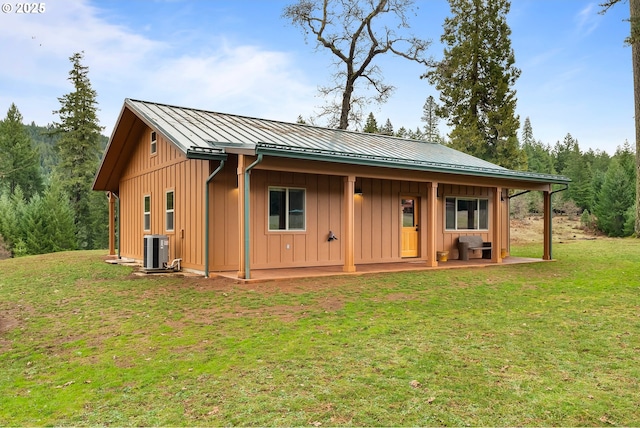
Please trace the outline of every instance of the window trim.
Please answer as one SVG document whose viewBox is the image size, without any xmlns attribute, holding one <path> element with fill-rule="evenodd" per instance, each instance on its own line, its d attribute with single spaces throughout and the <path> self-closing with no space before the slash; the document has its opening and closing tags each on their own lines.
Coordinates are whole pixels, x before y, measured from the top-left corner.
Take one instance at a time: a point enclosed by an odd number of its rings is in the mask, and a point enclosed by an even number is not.
<svg viewBox="0 0 640 428">
<path fill-rule="evenodd" d="M 157 153 L 157 135 L 156 131 L 152 131 L 151 133 L 150 140 L 150 154 L 152 155 L 156 155 Z"/>
<path fill-rule="evenodd" d="M 147 194 L 143 195 L 143 231 L 148 232 L 152 231 L 151 230 L 151 194 Z M 149 202 L 148 205 L 148 212 L 147 209 L 147 198 Z M 148 224 L 148 229 L 147 226 L 147 222 Z"/>
<path fill-rule="evenodd" d="M 267 193 L 267 231 L 276 233 L 280 232 L 306 232 L 307 223 L 306 218 L 307 204 L 306 200 L 307 196 L 307 189 L 300 187 L 274 186 L 268 186 Z M 271 226 L 270 216 L 271 202 L 271 190 L 285 190 L 286 194 L 285 219 L 285 229 L 272 229 Z M 290 190 L 298 190 L 303 192 L 303 228 L 299 229 L 290 229 L 289 206 L 290 201 L 289 194 Z"/>
<path fill-rule="evenodd" d="M 490 209 L 489 198 L 485 197 L 455 196 L 445 196 L 444 201 L 444 227 L 446 232 L 459 232 L 480 231 L 484 232 L 489 231 L 490 223 Z M 477 214 L 474 218 L 474 228 L 466 228 L 462 229 L 458 228 L 458 200 L 471 201 L 477 201 Z M 447 224 L 447 200 L 454 199 L 454 220 L 455 224 L 454 228 L 449 228 Z M 481 201 L 486 201 L 486 216 L 487 228 L 480 228 L 480 216 L 481 208 L 480 210 Z"/>
<path fill-rule="evenodd" d="M 165 191 L 165 232 L 174 232 L 175 230 L 175 189 L 170 189 Z M 170 210 L 168 207 L 168 196 L 171 192 L 172 196 L 172 207 Z M 172 218 L 172 228 L 168 228 L 168 215 L 171 214 Z"/>
</svg>

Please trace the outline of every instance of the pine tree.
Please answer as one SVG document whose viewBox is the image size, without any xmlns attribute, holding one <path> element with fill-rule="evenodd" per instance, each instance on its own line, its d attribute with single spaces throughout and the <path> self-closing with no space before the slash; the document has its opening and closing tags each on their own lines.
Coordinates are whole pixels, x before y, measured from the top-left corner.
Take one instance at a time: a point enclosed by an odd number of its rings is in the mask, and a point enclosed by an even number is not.
<svg viewBox="0 0 640 428">
<path fill-rule="evenodd" d="M 108 210 L 106 197 L 101 205 L 94 206 L 89 203 L 92 182 L 99 163 L 100 153 L 100 134 L 101 128 L 98 123 L 96 93 L 92 88 L 88 75 L 88 67 L 82 65 L 83 53 L 77 53 L 70 57 L 73 67 L 69 74 L 74 90 L 60 98 L 61 108 L 53 113 L 60 115 L 60 123 L 56 125 L 56 131 L 61 136 L 55 145 L 59 159 L 54 176 L 60 181 L 63 193 L 67 194 L 74 211 L 77 238 L 81 249 L 94 248 L 95 237 L 89 221 L 93 217 L 92 210 Z"/>
<path fill-rule="evenodd" d="M 444 31 L 440 41 L 445 45 L 444 57 L 437 67 L 425 75 L 440 92 L 441 107 L 438 111 L 439 116 L 445 118 L 452 129 L 450 137 L 452 147 L 508 168 L 517 169 L 526 167 L 526 160 L 517 138 L 519 118 L 515 113 L 517 99 L 513 87 L 521 71 L 515 67 L 515 58 L 510 39 L 511 31 L 505 20 L 511 6 L 509 0 L 449 0 L 452 17 L 445 18 Z"/>
<path fill-rule="evenodd" d="M 425 123 L 424 128 L 424 138 L 429 142 L 434 142 L 439 141 L 439 135 L 438 126 L 439 118 L 437 114 L 438 106 L 433 96 L 430 95 L 425 102 L 423 109 L 423 115 L 421 119 Z"/>
<path fill-rule="evenodd" d="M 29 199 L 43 190 L 43 182 L 39 163 L 40 157 L 26 128 L 22 122 L 23 118 L 15 104 L 12 103 L 4 120 L 0 122 L 0 186 L 5 183 L 12 195 L 18 186 L 22 188 L 25 197 Z"/>
<path fill-rule="evenodd" d="M 365 125 L 363 129 L 363 132 L 377 134 L 379 131 L 376 119 L 372 112 L 370 112 L 367 118 Z"/>
</svg>

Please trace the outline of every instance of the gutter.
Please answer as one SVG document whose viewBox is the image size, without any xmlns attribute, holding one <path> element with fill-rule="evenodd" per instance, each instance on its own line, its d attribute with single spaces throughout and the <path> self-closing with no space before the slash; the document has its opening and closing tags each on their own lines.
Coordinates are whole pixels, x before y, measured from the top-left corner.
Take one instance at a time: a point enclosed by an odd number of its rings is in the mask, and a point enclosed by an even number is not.
<svg viewBox="0 0 640 428">
<path fill-rule="evenodd" d="M 249 248 L 250 240 L 250 199 L 249 195 L 250 189 L 250 171 L 263 160 L 263 154 L 258 154 L 256 160 L 251 164 L 245 168 L 244 175 L 244 238 L 245 241 L 244 246 L 245 270 L 245 278 L 246 280 L 250 279 L 250 246 Z"/>
</svg>

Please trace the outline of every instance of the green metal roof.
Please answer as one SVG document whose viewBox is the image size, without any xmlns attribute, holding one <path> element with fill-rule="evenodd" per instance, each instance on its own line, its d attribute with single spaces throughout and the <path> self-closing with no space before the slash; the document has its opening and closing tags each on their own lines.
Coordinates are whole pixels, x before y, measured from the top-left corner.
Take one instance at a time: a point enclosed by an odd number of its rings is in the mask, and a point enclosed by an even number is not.
<svg viewBox="0 0 640 428">
<path fill-rule="evenodd" d="M 178 148 L 192 157 L 203 158 L 208 154 L 219 156 L 223 153 L 239 150 L 249 153 L 300 159 L 307 159 L 352 164 L 395 168 L 476 176 L 502 178 L 532 182 L 557 183 L 569 183 L 569 179 L 562 176 L 510 170 L 439 144 L 381 135 L 317 127 L 304 124 L 288 123 L 127 99 L 124 103 L 147 123 L 173 142 Z"/>
</svg>

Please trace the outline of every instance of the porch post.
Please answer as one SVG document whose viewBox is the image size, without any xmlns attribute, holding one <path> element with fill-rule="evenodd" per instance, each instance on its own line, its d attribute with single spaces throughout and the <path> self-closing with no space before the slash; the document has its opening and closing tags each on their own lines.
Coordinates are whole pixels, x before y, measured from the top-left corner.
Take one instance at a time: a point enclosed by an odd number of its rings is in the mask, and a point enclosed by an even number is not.
<svg viewBox="0 0 640 428">
<path fill-rule="evenodd" d="M 543 232 L 544 236 L 543 241 L 543 260 L 551 260 L 551 229 L 552 216 L 551 201 L 551 191 L 544 191 L 543 194 L 543 217 L 544 227 Z"/>
<path fill-rule="evenodd" d="M 238 240 L 239 255 L 238 278 L 245 279 L 245 218 L 244 214 L 245 192 L 244 178 L 245 158 L 244 154 L 239 154 L 238 157 L 237 176 L 238 186 L 238 217 L 239 221 L 238 226 L 238 234 L 239 242 Z"/>
<path fill-rule="evenodd" d="M 343 219 L 344 223 L 344 230 L 345 234 L 343 242 L 344 242 L 344 261 L 343 272 L 356 272 L 355 261 L 355 230 L 354 223 L 355 217 L 354 213 L 355 207 L 354 200 L 355 176 L 344 177 L 344 215 Z"/>
<path fill-rule="evenodd" d="M 502 263 L 501 249 L 502 243 L 502 199 L 502 187 L 493 188 L 493 222 L 492 226 L 493 230 L 492 245 L 492 263 Z"/>
<path fill-rule="evenodd" d="M 437 249 L 436 245 L 437 203 L 437 196 L 438 182 L 431 182 L 428 190 L 427 199 L 427 210 L 426 237 L 427 245 L 426 264 L 430 267 L 437 267 L 438 265 L 436 254 Z"/>
<path fill-rule="evenodd" d="M 107 195 L 109 203 L 109 255 L 115 255 L 115 198 L 112 192 L 107 192 Z"/>
</svg>

